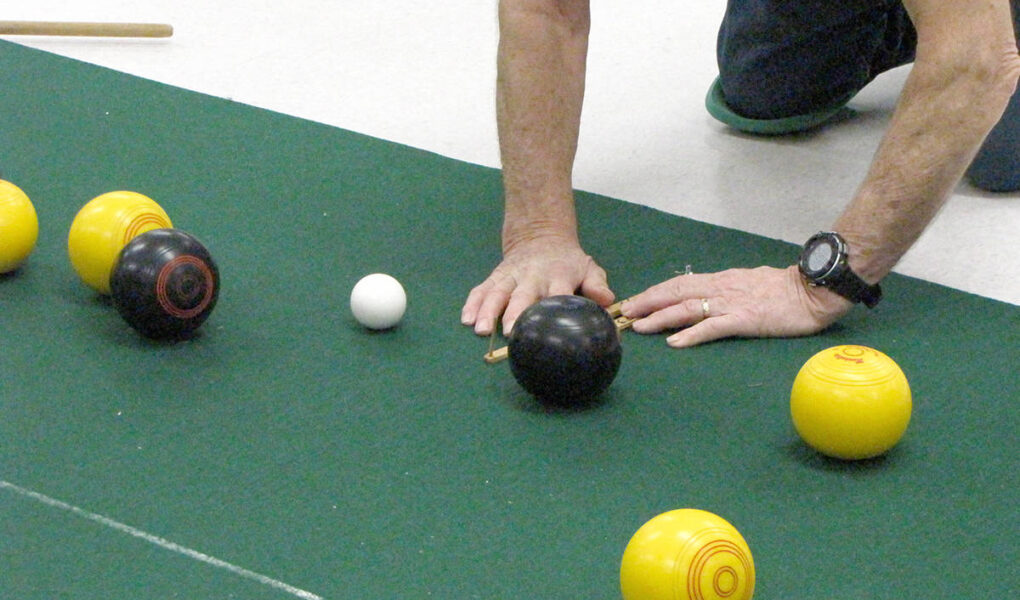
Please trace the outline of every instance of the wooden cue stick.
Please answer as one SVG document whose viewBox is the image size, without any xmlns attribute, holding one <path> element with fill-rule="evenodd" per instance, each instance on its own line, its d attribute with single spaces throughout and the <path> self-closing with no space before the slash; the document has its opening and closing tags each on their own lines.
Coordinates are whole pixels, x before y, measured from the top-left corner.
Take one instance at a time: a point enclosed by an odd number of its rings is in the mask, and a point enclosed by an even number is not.
<svg viewBox="0 0 1020 600">
<path fill-rule="evenodd" d="M 606 310 L 614 320 L 618 331 L 622 331 L 628 329 L 636 319 L 625 317 L 621 315 L 621 309 L 622 301 L 609 306 Z M 508 358 L 508 347 L 504 346 L 496 350 L 492 350 L 492 340 L 494 340 L 495 332 L 490 340 L 490 349 L 483 357 L 486 363 L 493 364 L 500 362 Z"/>
<path fill-rule="evenodd" d="M 93 37 L 128 37 L 151 38 L 164 38 L 173 36 L 173 27 L 168 24 L 140 23 L 104 23 L 70 22 L 16 21 L 0 21 L 0 35 L 72 36 Z"/>
</svg>

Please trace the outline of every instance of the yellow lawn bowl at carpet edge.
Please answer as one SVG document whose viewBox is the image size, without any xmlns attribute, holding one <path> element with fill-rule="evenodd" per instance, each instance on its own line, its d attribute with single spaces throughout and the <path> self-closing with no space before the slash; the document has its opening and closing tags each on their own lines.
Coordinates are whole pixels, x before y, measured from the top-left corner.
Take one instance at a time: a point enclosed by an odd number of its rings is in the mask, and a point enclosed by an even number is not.
<svg viewBox="0 0 1020 600">
<path fill-rule="evenodd" d="M 751 600 L 755 585 L 755 570 L 751 551 L 743 537 L 736 528 L 723 518 L 704 510 L 685 508 L 662 513 L 642 525 L 632 537 L 626 547 L 621 561 L 620 576 L 623 600 Z"/>
<path fill-rule="evenodd" d="M 7 181 L 0 180 L 0 274 L 12 272 L 22 264 L 35 247 L 38 235 L 38 221 L 36 212 L 29 198 L 19 187 Z"/>
</svg>

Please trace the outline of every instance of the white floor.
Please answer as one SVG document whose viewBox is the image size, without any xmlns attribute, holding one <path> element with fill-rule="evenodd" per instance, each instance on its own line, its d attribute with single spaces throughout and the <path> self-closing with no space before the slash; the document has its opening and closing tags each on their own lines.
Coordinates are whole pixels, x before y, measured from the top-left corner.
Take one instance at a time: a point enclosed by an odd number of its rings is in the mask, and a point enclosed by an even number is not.
<svg viewBox="0 0 1020 600">
<path fill-rule="evenodd" d="M 6 7 L 1 19 L 165 22 L 175 26 L 175 36 L 166 40 L 114 40 L 28 37 L 5 39 L 155 80 L 392 140 L 474 163 L 498 167 L 493 105 L 497 32 L 494 0 L 393 0 L 374 2 L 311 0 L 228 2 L 189 0 L 36 0 Z M 593 3 L 593 28 L 582 138 L 575 171 L 576 187 L 701 220 L 798 243 L 832 222 L 863 177 L 906 74 L 904 68 L 883 76 L 851 102 L 859 116 L 811 135 L 767 140 L 736 135 L 712 120 L 703 109 L 703 96 L 715 73 L 715 36 L 725 0 L 690 3 L 650 0 L 638 3 Z M 988 195 L 963 184 L 896 271 L 1020 305 L 1020 262 L 1015 245 L 1020 224 L 1020 195 Z"/>
</svg>

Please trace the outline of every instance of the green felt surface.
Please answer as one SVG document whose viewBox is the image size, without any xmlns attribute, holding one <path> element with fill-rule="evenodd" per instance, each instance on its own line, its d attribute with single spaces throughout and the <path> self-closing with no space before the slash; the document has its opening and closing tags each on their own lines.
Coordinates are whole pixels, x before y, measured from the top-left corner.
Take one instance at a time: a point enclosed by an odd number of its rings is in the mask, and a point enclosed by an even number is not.
<svg viewBox="0 0 1020 600">
<path fill-rule="evenodd" d="M 618 560 L 632 532 L 657 513 L 687 505 L 717 512 L 739 528 L 754 551 L 759 598 L 793 600 L 1016 597 L 1019 309 L 898 275 L 886 280 L 884 304 L 870 314 L 860 309 L 821 336 L 790 340 L 730 340 L 680 352 L 668 350 L 661 336 L 625 335 L 621 373 L 600 404 L 580 412 L 545 410 L 520 391 L 505 365 L 483 364 L 487 344 L 458 323 L 462 299 L 496 262 L 501 208 L 499 173 L 407 147 L 177 89 L 0 42 L 0 171 L 30 195 L 41 219 L 39 245 L 21 272 L 0 279 L 0 480 L 326 598 L 618 598 Z M 171 551 L 50 503 L 0 487 L 0 595 L 12 598 L 290 598 L 294 594 Z M 66 234 L 75 213 L 90 198 L 113 189 L 132 189 L 158 200 L 178 226 L 200 237 L 218 260 L 223 284 L 219 304 L 197 339 L 175 345 L 144 341 L 124 324 L 110 305 L 77 281 L 66 255 Z M 898 360 L 912 384 L 915 415 L 903 443 L 883 459 L 850 464 L 822 459 L 798 442 L 788 417 L 788 391 L 799 366 L 817 350 L 841 343 L 872 345 Z M 578 199 L 585 245 L 608 270 L 619 295 L 632 294 L 692 264 L 697 271 L 790 262 L 793 246 L 581 192 Z M 409 293 L 409 312 L 399 329 L 375 334 L 361 329 L 346 310 L 349 291 L 360 276 L 377 270 L 398 276 Z"/>
</svg>

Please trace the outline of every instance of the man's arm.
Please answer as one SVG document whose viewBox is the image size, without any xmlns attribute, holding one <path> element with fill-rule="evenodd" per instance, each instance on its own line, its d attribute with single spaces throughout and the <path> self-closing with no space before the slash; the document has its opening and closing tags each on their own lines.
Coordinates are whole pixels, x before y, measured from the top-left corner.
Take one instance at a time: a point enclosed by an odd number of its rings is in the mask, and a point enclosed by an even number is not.
<svg viewBox="0 0 1020 600">
<path fill-rule="evenodd" d="M 974 0 L 968 1 L 908 0 L 904 1 L 918 32 L 917 57 L 893 116 L 864 182 L 833 228 L 847 239 L 851 252 L 849 260 L 852 269 L 870 283 L 881 280 L 913 244 L 944 203 L 980 147 L 983 140 L 1002 115 L 1020 77 L 1020 63 L 1008 0 Z M 780 269 L 764 268 L 749 270 L 736 269 L 714 274 L 684 276 L 653 287 L 625 303 L 623 313 L 632 317 L 647 317 L 633 324 L 636 331 L 650 333 L 678 327 L 687 327 L 666 340 L 674 347 L 685 347 L 729 336 L 788 336 L 815 333 L 841 317 L 851 305 L 826 288 L 809 288 L 801 279 L 795 267 Z M 703 297 L 710 309 L 705 319 Z"/>
<path fill-rule="evenodd" d="M 985 137 L 997 123 L 1016 88 L 1020 65 L 1009 0 L 980 0 L 965 2 L 942 2 L 931 0 L 906 0 L 905 4 L 918 32 L 917 56 L 891 121 L 866 178 L 852 202 L 833 226 L 847 238 L 853 253 L 850 259 L 852 268 L 865 279 L 874 282 L 888 274 L 943 205 L 973 159 Z"/>
<path fill-rule="evenodd" d="M 504 330 L 508 330 L 519 313 L 542 296 L 573 293 L 578 290 L 605 305 L 614 298 L 606 283 L 605 273 L 582 249 L 578 240 L 572 181 L 573 163 L 576 151 L 584 89 L 590 12 L 587 0 L 502 0 L 499 5 L 500 39 L 498 54 L 497 113 L 505 197 L 505 215 L 503 227 L 503 260 L 484 282 L 471 291 L 462 312 L 462 322 L 483 336 L 491 332 L 502 313 Z"/>
</svg>

